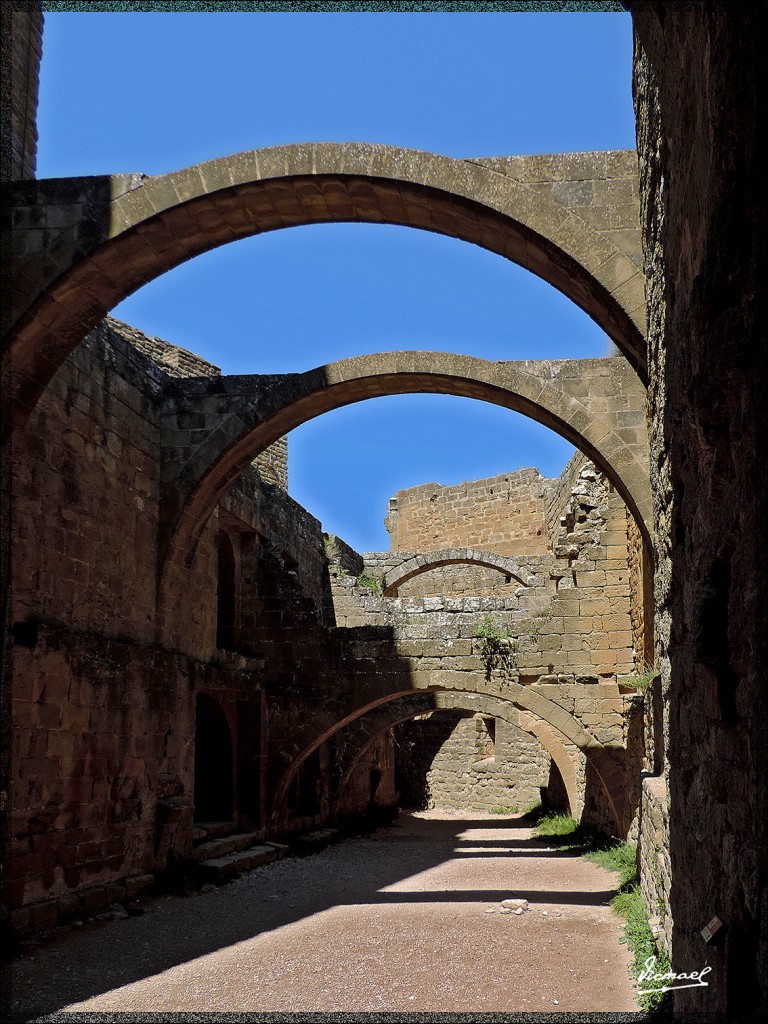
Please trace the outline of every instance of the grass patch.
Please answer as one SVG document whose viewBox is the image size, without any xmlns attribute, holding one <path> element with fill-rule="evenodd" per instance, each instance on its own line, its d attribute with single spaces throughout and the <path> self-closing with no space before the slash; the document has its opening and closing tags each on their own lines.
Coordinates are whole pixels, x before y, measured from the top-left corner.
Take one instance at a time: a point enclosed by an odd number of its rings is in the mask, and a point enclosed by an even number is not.
<svg viewBox="0 0 768 1024">
<path fill-rule="evenodd" d="M 637 873 L 636 848 L 609 837 L 592 827 L 580 824 L 567 814 L 550 812 L 540 806 L 531 809 L 528 817 L 534 821 L 534 835 L 559 848 L 570 850 L 606 869 L 619 872 L 619 887 L 610 904 L 612 911 L 625 919 L 622 940 L 629 948 L 633 956 L 632 973 L 637 980 L 650 956 L 656 957 L 656 971 L 661 974 L 671 969 L 666 955 L 657 947 L 650 927 Z M 638 997 L 640 1005 L 645 1012 L 649 1021 L 660 1022 L 672 1021 L 672 993 L 655 992 Z"/>
<path fill-rule="evenodd" d="M 517 650 L 517 640 L 508 629 L 495 621 L 491 615 L 485 615 L 474 636 L 482 641 L 480 654 L 484 663 L 486 680 L 490 681 L 495 670 L 499 670 L 506 680 L 515 667 L 514 657 Z"/>
<path fill-rule="evenodd" d="M 519 814 L 519 808 L 510 806 L 504 806 L 500 807 L 491 809 L 491 813 L 500 815 L 515 814 Z"/>
<path fill-rule="evenodd" d="M 649 957 L 655 957 L 656 965 L 654 969 L 658 973 L 665 973 L 672 969 L 664 951 L 658 949 L 649 925 L 646 910 L 639 883 L 634 882 L 618 893 L 611 902 L 611 907 L 614 912 L 625 919 L 622 941 L 626 943 L 633 956 L 632 974 L 638 978 Z M 672 996 L 670 992 L 652 992 L 638 997 L 641 1006 L 646 1012 L 648 1021 L 661 1022 L 673 1021 Z"/>
<path fill-rule="evenodd" d="M 383 592 L 383 587 L 381 578 L 365 570 L 357 577 L 357 582 L 359 586 L 366 588 L 372 592 L 375 596 L 381 596 Z"/>
</svg>

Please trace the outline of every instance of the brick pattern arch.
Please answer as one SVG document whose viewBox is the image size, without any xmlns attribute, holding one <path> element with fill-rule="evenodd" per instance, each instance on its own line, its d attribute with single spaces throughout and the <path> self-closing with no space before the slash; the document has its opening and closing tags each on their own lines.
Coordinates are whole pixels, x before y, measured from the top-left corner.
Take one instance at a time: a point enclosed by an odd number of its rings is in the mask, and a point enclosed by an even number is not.
<svg viewBox="0 0 768 1024">
<path fill-rule="evenodd" d="M 356 760 L 381 732 L 393 725 L 429 711 L 445 709 L 470 711 L 507 720 L 535 737 L 553 757 L 563 779 L 573 814 L 581 814 L 583 802 L 579 794 L 574 761 L 568 750 L 576 750 L 585 756 L 605 792 L 616 835 L 622 835 L 627 826 L 624 790 L 625 778 L 620 761 L 621 752 L 604 747 L 578 720 L 547 699 L 518 684 L 510 684 L 504 697 L 480 692 L 443 690 L 400 693 L 360 709 L 317 737 L 296 756 L 278 784 L 272 804 L 271 827 L 280 827 L 286 824 L 286 798 L 292 781 L 303 762 L 334 734 L 355 723 L 360 723 L 356 731 L 356 739 L 350 743 L 350 757 Z M 341 773 L 338 794 L 352 766 L 349 760 Z"/>
<path fill-rule="evenodd" d="M 559 289 L 595 319 L 645 379 L 645 318 L 644 279 L 638 257 L 639 215 L 635 170 L 627 171 L 629 154 L 565 154 L 555 169 L 543 157 L 460 160 L 418 151 L 377 145 L 323 143 L 282 146 L 224 157 L 162 176 L 132 174 L 13 183 L 11 199 L 19 225 L 34 224 L 35 232 L 16 231 L 17 286 L 13 295 L 11 350 L 14 371 L 15 423 L 23 422 L 53 373 L 67 355 L 111 308 L 142 285 L 195 256 L 222 244 L 271 230 L 322 222 L 362 222 L 396 224 L 432 231 L 474 243 L 522 265 Z M 632 186 L 623 203 L 632 210 L 631 245 L 621 244 L 622 234 L 600 226 L 611 222 L 610 207 L 578 202 L 562 186 L 569 179 L 603 194 L 614 166 Z"/>
<path fill-rule="evenodd" d="M 548 426 L 582 450 L 607 476 L 622 496 L 647 540 L 651 518 L 644 386 L 621 356 L 579 360 L 494 362 L 456 354 L 415 351 L 378 354 L 349 358 L 299 374 L 234 376 L 174 382 L 163 423 L 164 457 L 168 467 L 163 497 L 163 519 L 169 534 L 160 540 L 167 559 L 179 565 L 189 564 L 201 531 L 219 499 L 259 453 L 295 427 L 332 409 L 379 396 L 409 393 L 441 393 L 473 398 L 518 411 Z"/>
<path fill-rule="evenodd" d="M 402 690 L 377 696 L 349 694 L 343 707 L 340 703 L 333 712 L 324 707 L 314 715 L 308 714 L 300 727 L 293 730 L 290 739 L 290 766 L 277 781 L 272 800 L 271 824 L 278 828 L 285 812 L 285 800 L 291 781 L 304 760 L 336 733 L 360 718 L 401 698 L 412 701 L 415 708 L 407 717 L 438 708 L 473 708 L 472 701 L 481 701 L 486 709 L 498 708 L 497 717 L 504 717 L 509 705 L 547 724 L 563 743 L 571 744 L 584 752 L 595 763 L 598 776 L 604 777 L 603 765 L 613 765 L 618 760 L 578 719 L 530 686 L 510 682 L 505 685 L 504 696 L 473 689 L 451 690 L 439 687 Z M 619 784 L 620 774 L 615 773 L 603 783 L 607 792 L 615 793 Z M 272 763 L 284 763 L 287 751 L 274 750 L 271 756 Z M 614 813 L 616 821 L 621 824 L 621 813 Z M 601 757 L 602 752 L 608 753 L 606 758 Z M 497 714 L 492 709 L 487 714 Z"/>
<path fill-rule="evenodd" d="M 399 698 L 363 716 L 354 724 L 358 727 L 346 745 L 346 755 L 335 797 L 335 806 L 341 803 L 346 789 L 362 757 L 384 731 L 427 711 L 444 709 L 469 711 L 503 719 L 535 738 L 552 758 L 561 774 L 573 816 L 578 820 L 583 809 L 583 801 L 579 792 L 573 755 L 579 756 L 578 748 L 563 739 L 552 727 L 528 714 L 523 714 L 507 701 L 502 701 L 484 694 L 461 694 L 443 693 L 438 695 L 416 694 Z"/>
<path fill-rule="evenodd" d="M 536 581 L 520 563 L 519 558 L 468 548 L 454 548 L 413 556 L 387 572 L 382 581 L 384 596 L 394 597 L 402 585 L 417 576 L 443 566 L 457 564 L 469 564 L 489 568 L 497 571 L 509 580 L 514 578 L 521 586 L 528 587 Z"/>
</svg>

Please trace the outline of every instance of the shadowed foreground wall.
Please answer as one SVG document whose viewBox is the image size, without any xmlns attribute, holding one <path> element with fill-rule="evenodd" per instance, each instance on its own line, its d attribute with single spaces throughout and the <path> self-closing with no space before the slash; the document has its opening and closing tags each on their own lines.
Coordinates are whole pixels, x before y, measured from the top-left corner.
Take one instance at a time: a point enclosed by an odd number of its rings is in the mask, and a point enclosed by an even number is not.
<svg viewBox="0 0 768 1024">
<path fill-rule="evenodd" d="M 765 133 L 766 87 L 766 8 L 764 4 L 672 4 L 631 2 L 637 41 L 635 83 L 648 293 L 652 481 L 656 524 L 656 593 L 658 651 L 664 689 L 669 770 L 669 837 L 672 867 L 673 961 L 677 970 L 694 970 L 708 962 L 713 968 L 708 989 L 676 992 L 676 1010 L 687 1019 L 736 1020 L 766 1012 L 768 999 L 768 809 L 766 805 L 768 640 L 766 514 L 768 503 L 766 400 L 768 393 L 766 195 L 761 139 Z M 706 945 L 700 931 L 715 914 L 725 925 L 718 944 Z"/>
</svg>

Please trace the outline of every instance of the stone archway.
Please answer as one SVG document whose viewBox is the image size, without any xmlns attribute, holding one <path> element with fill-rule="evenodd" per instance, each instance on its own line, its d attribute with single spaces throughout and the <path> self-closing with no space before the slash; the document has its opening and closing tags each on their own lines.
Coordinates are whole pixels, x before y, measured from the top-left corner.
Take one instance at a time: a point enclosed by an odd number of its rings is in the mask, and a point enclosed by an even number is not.
<svg viewBox="0 0 768 1024">
<path fill-rule="evenodd" d="M 371 728 L 370 741 L 385 728 L 416 715 L 437 709 L 458 709 L 475 711 L 518 723 L 518 713 L 523 712 L 522 727 L 528 732 L 531 718 L 547 727 L 535 734 L 541 743 L 545 734 L 547 739 L 546 747 L 555 757 L 573 809 L 582 806 L 577 790 L 575 770 L 566 750 L 571 745 L 584 754 L 602 785 L 617 834 L 622 834 L 627 824 L 622 787 L 624 780 L 617 752 L 604 746 L 572 715 L 529 687 L 510 682 L 506 696 L 466 690 L 458 691 L 443 689 L 400 691 L 360 706 L 311 738 L 307 732 L 302 740 L 296 737 L 299 751 L 277 785 L 272 802 L 271 823 L 274 828 L 283 822 L 285 815 L 285 801 L 296 774 L 305 760 L 341 729 L 365 717 Z"/>
<path fill-rule="evenodd" d="M 571 208 L 546 186 L 547 157 L 517 157 L 467 161 L 384 145 L 323 143 L 284 146 L 232 155 L 161 176 L 135 174 L 14 183 L 14 203 L 25 208 L 46 239 L 44 250 L 27 257 L 21 232 L 11 340 L 16 425 L 22 423 L 62 360 L 114 305 L 145 283 L 201 253 L 231 241 L 272 230 L 311 223 L 355 221 L 397 224 L 437 232 L 478 244 L 525 267 L 563 292 L 598 322 L 640 375 L 645 378 L 645 308 L 643 272 L 637 261 L 639 230 L 634 228 L 629 252 L 621 248 L 610 231 L 597 229 L 587 209 Z M 568 177 L 568 159 L 576 161 L 577 180 L 606 180 L 606 154 L 563 154 L 558 181 Z M 628 172 L 630 154 L 613 154 L 622 174 L 636 186 L 636 171 Z"/>
<path fill-rule="evenodd" d="M 357 744 L 353 744 L 351 753 L 338 785 L 336 805 L 340 804 L 357 766 L 370 748 L 385 731 L 416 716 L 432 710 L 457 710 L 483 714 L 502 719 L 536 739 L 551 757 L 561 776 L 572 814 L 578 820 L 583 809 L 584 801 L 579 790 L 574 755 L 580 753 L 577 748 L 549 725 L 531 715 L 520 712 L 508 702 L 501 702 L 485 694 L 441 693 L 431 700 L 426 693 L 397 699 L 358 720 L 360 730 Z"/>
<path fill-rule="evenodd" d="M 644 388 L 623 357 L 578 360 L 494 362 L 456 354 L 415 351 L 387 353 L 349 358 L 301 374 L 236 376 L 176 382 L 163 422 L 166 451 L 175 454 L 175 467 L 169 466 L 163 499 L 163 523 L 168 532 L 163 542 L 167 562 L 189 564 L 200 533 L 220 497 L 260 452 L 295 427 L 333 409 L 375 397 L 408 393 L 442 393 L 474 398 L 524 413 L 554 430 L 581 449 L 608 476 L 631 511 L 646 541 L 651 517 Z"/>
<path fill-rule="evenodd" d="M 530 575 L 520 563 L 521 559 L 511 556 L 506 556 L 487 551 L 481 551 L 469 548 L 457 548 L 426 553 L 413 556 L 388 571 L 382 580 L 383 596 L 396 596 L 398 590 L 402 585 L 421 574 L 446 565 L 462 564 L 475 565 L 495 570 L 508 580 L 514 579 L 522 586 L 529 586 Z"/>
</svg>

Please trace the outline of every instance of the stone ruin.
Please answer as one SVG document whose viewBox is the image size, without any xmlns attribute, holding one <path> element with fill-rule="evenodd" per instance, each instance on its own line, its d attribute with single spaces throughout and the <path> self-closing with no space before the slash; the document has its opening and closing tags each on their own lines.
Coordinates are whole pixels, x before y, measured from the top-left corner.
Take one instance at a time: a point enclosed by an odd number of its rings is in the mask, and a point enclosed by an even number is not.
<svg viewBox="0 0 768 1024">
<path fill-rule="evenodd" d="M 2 555 L 4 608 L 2 814 L 3 924 L 22 935 L 137 895 L 173 866 L 220 861 L 229 873 L 282 856 L 281 836 L 309 833 L 398 801 L 477 807 L 543 799 L 638 845 L 643 894 L 676 970 L 712 966 L 705 1012 L 696 991 L 674 992 L 680 1019 L 758 1020 L 766 1011 L 766 597 L 766 268 L 765 196 L 759 160 L 765 22 L 761 6 L 627 1 L 633 20 L 637 151 L 492 157 L 467 161 L 373 145 L 311 144 L 240 154 L 170 174 L 35 180 L 37 81 L 42 39 L 42 4 L 3 4 L 3 175 L 11 213 L 3 228 L 13 265 L 4 285 Z M 226 377 L 197 357 L 107 318 L 109 309 L 141 284 L 205 249 L 261 231 L 331 220 L 374 220 L 433 230 L 484 246 L 536 272 L 589 312 L 621 353 L 601 360 L 498 363 L 439 353 L 387 353 L 280 376 Z M 376 395 L 432 390 L 480 398 L 523 412 L 560 432 L 581 451 L 555 482 L 527 470 L 452 488 L 428 483 L 393 497 L 388 513 L 392 551 L 358 554 L 333 537 L 287 494 L 286 434 L 309 416 Z"/>
</svg>

